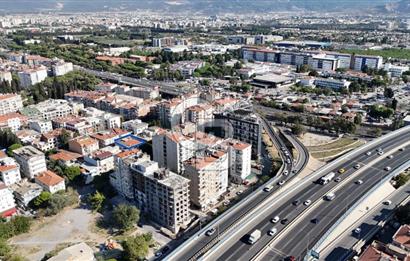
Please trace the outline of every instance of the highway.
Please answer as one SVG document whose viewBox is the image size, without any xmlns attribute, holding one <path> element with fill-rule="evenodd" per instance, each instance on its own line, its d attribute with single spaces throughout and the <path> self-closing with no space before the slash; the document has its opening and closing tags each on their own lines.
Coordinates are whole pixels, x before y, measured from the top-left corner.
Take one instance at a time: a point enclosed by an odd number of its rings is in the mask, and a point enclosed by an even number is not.
<svg viewBox="0 0 410 261">
<path fill-rule="evenodd" d="M 321 199 L 325 193 L 340 183 L 332 182 L 324 186 L 312 182 L 302 187 L 282 202 L 275 202 L 268 211 L 268 214 L 262 216 L 258 223 L 252 223 L 251 228 L 244 225 L 245 231 L 238 236 L 230 238 L 223 238 L 224 243 L 220 248 L 215 250 L 216 253 L 210 259 L 209 255 L 203 258 L 205 260 L 250 260 L 266 246 L 273 239 L 266 234 L 273 225 L 270 221 L 271 218 L 277 215 L 282 219 L 286 218 L 290 222 L 299 215 L 306 207 L 301 204 L 297 207 L 292 204 L 293 201 L 298 200 L 302 202 L 308 199 L 312 200 L 312 204 L 317 200 Z M 278 241 L 278 248 L 270 252 L 264 260 L 280 260 L 289 255 L 302 256 L 308 247 L 314 244 L 316 239 L 320 237 L 338 216 L 343 212 L 345 208 L 335 207 L 337 203 L 341 206 L 347 206 L 353 202 L 386 174 L 383 169 L 386 163 L 382 160 L 374 166 L 380 170 L 373 168 L 364 171 L 359 176 L 365 181 L 363 185 L 350 184 L 351 182 L 345 186 L 347 190 L 341 197 L 339 194 L 326 211 L 320 211 L 324 219 L 317 225 L 310 223 L 312 219 L 317 218 L 317 212 L 313 212 L 313 214 L 298 224 L 297 229 L 293 229 Z M 386 151 L 394 149 L 398 146 L 405 140 L 410 138 L 410 134 L 407 130 L 405 134 L 388 140 L 379 145 L 372 146 L 373 153 L 370 157 L 362 153 L 346 160 L 336 166 L 332 171 L 337 172 L 340 168 L 344 167 L 347 171 L 339 177 L 344 179 L 354 172 L 354 167 L 357 163 L 366 164 L 376 159 L 385 157 L 377 155 L 375 149 L 381 147 Z M 253 245 L 246 244 L 246 234 L 251 233 L 255 229 L 261 229 L 263 236 Z M 407 150 L 388 163 L 394 167 L 402 163 L 408 158 L 410 152 Z M 278 223 L 276 226 L 279 232 L 286 226 Z M 303 231 L 314 231 L 309 234 Z M 339 202 L 344 200 L 346 197 L 346 202 Z M 324 228 L 318 231 L 318 227 Z M 328 221 L 326 217 L 329 219 L 334 218 Z M 378 175 L 374 175 L 375 171 Z"/>
<path fill-rule="evenodd" d="M 210 227 L 210 226 L 205 227 L 202 231 L 198 232 L 196 238 L 179 247 L 176 253 L 170 253 L 170 255 L 165 257 L 165 260 L 194 260 L 204 253 L 215 244 L 218 242 L 218 238 L 227 230 L 239 225 L 240 220 L 257 206 L 266 200 L 276 191 L 282 187 L 277 184 L 279 180 L 290 180 L 299 173 L 302 169 L 298 169 L 298 171 L 294 173 L 292 171 L 292 162 L 290 165 L 285 163 L 283 171 L 288 170 L 288 176 L 283 176 L 281 172 L 271 181 L 266 186 L 272 184 L 272 190 L 268 192 L 263 191 L 265 186 L 263 186 L 254 192 L 249 199 L 245 199 L 236 205 L 229 209 L 227 215 L 222 219 L 211 225 L 218 231 L 213 236 L 206 236 L 205 233 Z M 286 146 L 285 142 L 281 140 L 267 121 L 262 119 L 262 123 L 265 129 L 280 153 L 281 157 L 284 159 L 287 157 L 280 148 Z M 305 149 L 299 152 L 300 156 L 297 165 L 301 166 L 306 165 L 305 163 L 300 161 L 300 159 L 305 160 L 309 159 L 309 155 L 304 155 Z M 290 154 L 289 158 L 293 161 L 292 155 Z"/>
<path fill-rule="evenodd" d="M 390 220 L 394 213 L 394 209 L 399 205 L 408 202 L 410 198 L 410 182 L 395 191 L 389 196 L 382 201 L 390 200 L 393 203 L 389 205 L 383 204 L 378 204 L 352 226 L 337 237 L 338 238 L 326 247 L 328 248 L 320 253 L 324 260 L 344 261 L 353 256 L 354 254 L 354 249 L 360 249 L 362 245 L 374 236 L 382 228 L 382 224 Z M 352 230 L 357 227 L 361 228 L 361 233 L 358 235 L 352 233 Z"/>
</svg>

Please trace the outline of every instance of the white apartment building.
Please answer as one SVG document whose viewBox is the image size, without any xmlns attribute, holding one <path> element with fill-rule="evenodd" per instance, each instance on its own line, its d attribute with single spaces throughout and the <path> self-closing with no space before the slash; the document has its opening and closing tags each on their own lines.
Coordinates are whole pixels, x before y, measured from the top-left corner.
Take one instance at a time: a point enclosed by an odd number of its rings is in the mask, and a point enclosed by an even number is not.
<svg viewBox="0 0 410 261">
<path fill-rule="evenodd" d="M 158 163 L 151 161 L 146 161 L 133 166 L 132 168 L 135 173 L 134 178 L 134 188 L 136 196 L 134 197 L 139 200 L 138 204 L 143 211 L 149 214 L 153 221 L 177 234 L 181 228 L 186 228 L 191 220 L 189 209 L 189 180 L 166 169 L 161 169 L 158 167 Z"/>
<path fill-rule="evenodd" d="M 6 216 L 5 212 L 7 212 L 15 208 L 15 202 L 12 191 L 3 183 L 0 183 L 0 216 Z"/>
<path fill-rule="evenodd" d="M 252 148 L 250 144 L 242 142 L 238 140 L 232 139 L 228 139 L 220 146 L 228 152 L 229 168 L 229 176 L 231 181 L 235 183 L 240 184 L 251 174 L 251 164 Z"/>
<path fill-rule="evenodd" d="M 70 62 L 69 62 L 60 61 L 52 65 L 52 71 L 54 76 L 61 76 L 66 74 L 72 71 L 73 71 L 73 64 Z"/>
<path fill-rule="evenodd" d="M 12 75 L 10 71 L 0 71 L 0 81 L 4 82 L 3 81 L 10 83 L 12 82 Z"/>
<path fill-rule="evenodd" d="M 383 62 L 383 58 L 380 56 L 359 55 L 358 55 L 354 55 L 353 57 L 352 55 L 353 63 L 353 69 L 357 71 L 361 71 L 362 70 L 367 66 L 367 68 L 372 69 L 378 69 L 382 68 Z"/>
<path fill-rule="evenodd" d="M 0 159 L 0 180 L 7 186 L 9 186 L 18 182 L 21 180 L 20 167 L 14 159 L 10 157 L 7 157 Z"/>
<path fill-rule="evenodd" d="M 183 123 L 185 117 L 183 115 L 186 108 L 199 104 L 199 96 L 197 95 L 190 96 L 184 97 L 180 99 L 178 98 L 167 101 L 161 102 L 163 103 L 158 104 L 158 115 L 162 126 L 168 128 L 172 128 L 179 124 Z"/>
<path fill-rule="evenodd" d="M 51 171 L 48 170 L 35 177 L 35 183 L 36 183 L 41 186 L 44 190 L 49 192 L 52 194 L 57 193 L 55 192 L 61 191 L 66 189 L 65 182 L 64 178 L 61 177 L 55 173 Z"/>
<path fill-rule="evenodd" d="M 404 66 L 394 65 L 390 63 L 386 63 L 384 67 L 384 70 L 391 74 L 392 77 L 401 77 L 404 72 L 409 71 L 409 66 Z"/>
<path fill-rule="evenodd" d="M 51 120 L 58 118 L 62 118 L 73 114 L 73 110 L 68 101 L 57 99 L 50 99 L 39 103 L 35 105 L 31 105 L 21 110 L 22 114 L 26 115 L 32 119 L 35 118 L 41 118 L 46 121 Z"/>
<path fill-rule="evenodd" d="M 25 120 L 25 117 L 17 113 L 7 113 L 9 114 L 1 115 L 0 116 L 0 129 L 8 129 L 12 131 L 13 132 L 19 131 Z"/>
<path fill-rule="evenodd" d="M 131 131 L 135 134 L 137 135 L 143 133 L 144 131 L 144 130 L 148 129 L 149 125 L 150 124 L 140 121 L 142 120 L 136 119 L 134 120 L 130 120 L 122 123 L 122 127 L 127 130 Z"/>
<path fill-rule="evenodd" d="M 212 123 L 214 117 L 213 116 L 213 112 L 214 110 L 212 105 L 208 104 L 197 104 L 199 105 L 192 106 L 186 109 L 185 114 L 185 121 L 196 123 L 200 131 L 204 131 L 204 127 Z"/>
<path fill-rule="evenodd" d="M 16 112 L 24 107 L 23 106 L 23 105 L 21 96 L 18 94 L 0 94 L 0 115 L 9 114 L 7 113 Z"/>
<path fill-rule="evenodd" d="M 160 88 L 141 87 L 132 87 L 127 93 L 127 94 L 132 96 L 141 98 L 146 99 L 155 99 L 159 97 L 160 96 L 159 89 Z"/>
<path fill-rule="evenodd" d="M 51 121 L 47 121 L 43 120 L 39 119 L 41 120 L 29 120 L 29 128 L 34 130 L 40 133 L 44 133 L 49 132 L 53 130 L 52 123 Z"/>
<path fill-rule="evenodd" d="M 17 73 L 22 87 L 27 88 L 43 81 L 47 78 L 47 68 L 43 66 L 39 66 L 39 67 L 32 69 L 28 69 Z"/>
<path fill-rule="evenodd" d="M 33 179 L 34 177 L 47 170 L 46 162 L 44 153 L 37 149 L 29 145 L 30 146 L 25 146 L 20 148 L 13 151 L 14 158 L 20 166 L 20 170 L 24 176 L 25 176 L 29 179 Z"/>
<path fill-rule="evenodd" d="M 348 89 L 351 83 L 351 82 L 348 81 L 343 79 L 344 80 L 340 80 L 331 78 L 316 78 L 314 82 L 315 86 L 319 88 L 328 88 L 336 90 L 344 89 L 344 88 Z"/>
<path fill-rule="evenodd" d="M 212 208 L 219 202 L 219 198 L 227 191 L 228 183 L 228 171 L 229 167 L 228 154 L 222 151 L 214 151 L 202 157 L 194 157 L 184 162 L 185 167 L 184 176 L 190 180 L 190 199 L 192 203 L 201 209 L 201 211 L 206 211 Z"/>
<path fill-rule="evenodd" d="M 150 156 L 146 154 L 137 149 L 133 149 L 135 150 L 126 151 L 119 153 L 114 156 L 114 171 L 110 175 L 110 183 L 116 190 L 119 194 L 128 200 L 134 201 L 133 174 L 131 169 L 131 165 L 150 160 Z"/>
</svg>

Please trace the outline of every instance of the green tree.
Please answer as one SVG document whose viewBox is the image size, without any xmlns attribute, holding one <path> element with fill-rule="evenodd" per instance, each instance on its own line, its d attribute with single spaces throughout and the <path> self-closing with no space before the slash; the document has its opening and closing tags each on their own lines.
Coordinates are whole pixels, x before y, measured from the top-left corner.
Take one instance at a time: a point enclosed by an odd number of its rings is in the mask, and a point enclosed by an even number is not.
<svg viewBox="0 0 410 261">
<path fill-rule="evenodd" d="M 7 258 L 11 253 L 12 250 L 10 246 L 8 245 L 6 240 L 2 239 L 0 239 L 0 259 L 5 260 L 6 260 L 6 256 Z"/>
<path fill-rule="evenodd" d="M 410 204 L 405 204 L 407 205 L 401 206 L 396 210 L 396 214 L 395 212 L 397 218 L 401 224 L 409 224 L 410 222 Z"/>
<path fill-rule="evenodd" d="M 7 153 L 11 158 L 13 155 L 13 151 L 22 147 L 24 147 L 20 144 L 16 143 L 8 147 L 7 152 Z"/>
<path fill-rule="evenodd" d="M 385 88 L 384 92 L 384 96 L 387 98 L 393 98 L 394 96 L 394 90 L 393 92 L 392 88 Z"/>
<path fill-rule="evenodd" d="M 354 123 L 358 125 L 360 125 L 362 122 L 362 115 L 359 113 L 358 112 L 354 118 Z"/>
<path fill-rule="evenodd" d="M 99 192 L 97 190 L 95 193 L 89 196 L 89 201 L 91 205 L 91 208 L 95 211 L 99 211 L 102 207 L 105 200 L 105 196 Z"/>
<path fill-rule="evenodd" d="M 63 169 L 63 174 L 69 181 L 73 181 L 74 180 L 81 174 L 81 170 L 79 166 L 68 166 Z"/>
<path fill-rule="evenodd" d="M 13 228 L 14 234 L 19 235 L 17 234 L 27 233 L 30 229 L 31 223 L 31 219 L 27 217 L 23 216 L 17 216 L 13 218 L 12 217 L 11 224 Z"/>
<path fill-rule="evenodd" d="M 116 206 L 113 211 L 113 221 L 115 225 L 119 228 L 123 230 L 128 230 L 134 226 L 134 224 L 138 223 L 139 219 L 139 215 L 140 213 L 138 209 L 134 206 L 127 205 L 123 204 L 119 204 L 121 205 Z"/>
<path fill-rule="evenodd" d="M 297 136 L 301 136 L 302 135 L 305 133 L 305 128 L 299 123 L 295 123 L 297 124 L 294 124 L 291 128 L 293 134 Z"/>
<path fill-rule="evenodd" d="M 40 195 L 35 198 L 33 203 L 35 207 L 39 208 L 42 207 L 46 207 L 46 206 L 52 195 L 50 192 L 44 191 L 40 193 Z"/>
<path fill-rule="evenodd" d="M 142 235 L 138 235 L 138 236 L 128 238 L 122 242 L 122 246 L 124 251 L 124 259 L 129 261 L 144 260 L 148 253 L 149 249 L 149 245 L 148 243 Z"/>
<path fill-rule="evenodd" d="M 64 148 L 68 148 L 68 143 L 71 138 L 71 136 L 69 132 L 67 131 L 68 130 L 62 129 L 61 133 L 58 137 L 59 142 L 61 147 Z"/>
<path fill-rule="evenodd" d="M 403 173 L 399 175 L 395 178 L 396 186 L 396 188 L 400 187 L 404 185 L 410 180 L 410 176 Z"/>
</svg>

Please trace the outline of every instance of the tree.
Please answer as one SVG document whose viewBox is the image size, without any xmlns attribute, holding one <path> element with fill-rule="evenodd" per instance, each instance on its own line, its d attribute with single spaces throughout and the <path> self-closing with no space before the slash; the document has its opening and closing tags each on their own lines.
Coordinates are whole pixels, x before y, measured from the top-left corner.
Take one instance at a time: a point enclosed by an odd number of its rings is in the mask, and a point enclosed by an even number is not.
<svg viewBox="0 0 410 261">
<path fill-rule="evenodd" d="M 42 207 L 46 207 L 47 204 L 51 197 L 52 196 L 50 192 L 44 191 L 40 193 L 40 195 L 35 198 L 33 203 L 35 207 L 39 208 Z"/>
<path fill-rule="evenodd" d="M 63 175 L 68 178 L 69 181 L 72 181 L 81 174 L 81 170 L 79 166 L 68 166 L 63 169 Z"/>
<path fill-rule="evenodd" d="M 89 201 L 91 205 L 91 208 L 95 211 L 99 211 L 102 207 L 105 200 L 105 196 L 99 192 L 97 190 L 94 194 L 89 196 Z"/>
<path fill-rule="evenodd" d="M 31 223 L 31 219 L 27 217 L 23 216 L 15 216 L 11 221 L 11 223 L 13 227 L 14 234 L 16 235 L 24 233 L 27 233 L 30 229 Z"/>
<path fill-rule="evenodd" d="M 405 204 L 407 205 L 401 206 L 396 210 L 396 214 L 395 212 L 397 218 L 401 224 L 409 224 L 410 222 L 410 204 Z"/>
<path fill-rule="evenodd" d="M 116 206 L 113 211 L 113 221 L 115 225 L 119 228 L 123 230 L 128 230 L 134 226 L 137 222 L 138 224 L 140 211 L 134 206 L 127 205 L 123 204 L 119 204 L 121 205 Z"/>
<path fill-rule="evenodd" d="M 391 103 L 391 107 L 395 112 L 397 110 L 398 102 L 395 98 L 394 98 Z"/>
<path fill-rule="evenodd" d="M 362 115 L 359 113 L 358 112 L 354 118 L 354 123 L 358 125 L 360 125 L 362 122 Z"/>
<path fill-rule="evenodd" d="M 13 155 L 13 151 L 22 147 L 24 147 L 20 144 L 16 143 L 8 147 L 7 152 L 7 153 L 11 158 Z"/>
<path fill-rule="evenodd" d="M 292 133 L 297 136 L 300 136 L 304 134 L 305 133 L 305 129 L 301 124 L 297 123 L 291 127 Z"/>
<path fill-rule="evenodd" d="M 124 252 L 124 259 L 129 261 L 142 260 L 147 256 L 149 249 L 149 245 L 148 243 L 142 235 L 139 235 L 134 237 L 130 237 L 123 241 L 121 245 L 122 245 Z"/>
<path fill-rule="evenodd" d="M 61 147 L 64 148 L 68 148 L 68 143 L 71 138 L 71 135 L 70 134 L 66 129 L 62 129 L 61 133 L 58 137 L 59 142 Z"/>
<path fill-rule="evenodd" d="M 396 188 L 400 187 L 404 185 L 410 180 L 410 176 L 407 175 L 403 173 L 399 175 L 395 178 L 396 186 Z"/>
<path fill-rule="evenodd" d="M 3 261 L 3 257 L 6 261 L 5 257 L 9 256 L 10 253 L 11 255 L 11 250 L 12 250 L 10 246 L 8 245 L 6 240 L 2 239 L 0 239 L 0 259 L 2 259 Z"/>
<path fill-rule="evenodd" d="M 313 70 L 309 72 L 309 76 L 311 76 L 318 77 L 319 75 L 319 73 L 315 70 Z"/>
<path fill-rule="evenodd" d="M 394 90 L 393 92 L 392 88 L 385 88 L 384 92 L 384 96 L 387 98 L 393 98 L 394 96 Z"/>
</svg>

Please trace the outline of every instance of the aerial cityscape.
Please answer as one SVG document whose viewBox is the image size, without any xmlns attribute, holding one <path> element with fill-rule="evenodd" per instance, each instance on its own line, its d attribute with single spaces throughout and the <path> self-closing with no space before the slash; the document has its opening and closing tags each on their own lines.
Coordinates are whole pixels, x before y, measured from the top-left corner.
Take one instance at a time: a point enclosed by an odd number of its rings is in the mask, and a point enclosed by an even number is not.
<svg viewBox="0 0 410 261">
<path fill-rule="evenodd" d="M 410 0 L 168 0 L 0 0 L 0 261 L 136 261 L 140 260 L 199 261 L 311 261 L 315 260 L 338 261 L 408 261 L 410 255 Z"/>
</svg>

